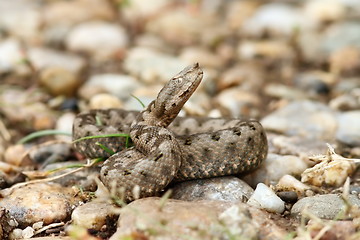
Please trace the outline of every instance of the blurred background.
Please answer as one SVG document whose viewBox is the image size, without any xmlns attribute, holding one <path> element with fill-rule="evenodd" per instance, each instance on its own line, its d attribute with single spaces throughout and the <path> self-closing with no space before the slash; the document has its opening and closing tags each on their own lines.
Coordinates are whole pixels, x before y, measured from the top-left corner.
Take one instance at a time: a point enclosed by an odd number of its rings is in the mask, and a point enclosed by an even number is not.
<svg viewBox="0 0 360 240">
<path fill-rule="evenodd" d="M 360 67 L 360 2 L 356 0 L 266 1 L 242 0 L 154 0 L 150 1 L 128 0 L 0 0 L 0 112 L 3 123 L 11 128 L 19 127 L 26 132 L 56 127 L 60 118 L 65 114 L 69 118 L 62 128 L 70 130 L 74 113 L 92 108 L 105 108 L 116 107 L 141 110 L 142 106 L 131 95 L 138 97 L 145 105 L 153 99 L 166 81 L 186 66 L 198 61 L 205 72 L 203 83 L 180 114 L 261 118 L 270 112 L 294 100 L 309 99 L 322 102 L 339 111 L 359 109 L 360 87 L 359 73 Z"/>
</svg>

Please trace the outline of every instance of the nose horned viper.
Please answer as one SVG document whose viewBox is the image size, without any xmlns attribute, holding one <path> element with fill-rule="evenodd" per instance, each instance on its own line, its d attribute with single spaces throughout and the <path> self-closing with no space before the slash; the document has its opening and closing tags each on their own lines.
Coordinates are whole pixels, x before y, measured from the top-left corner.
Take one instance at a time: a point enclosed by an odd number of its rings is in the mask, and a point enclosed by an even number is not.
<svg viewBox="0 0 360 240">
<path fill-rule="evenodd" d="M 149 104 L 145 110 L 138 112 L 119 109 L 95 110 L 79 114 L 74 121 L 73 130 L 73 140 L 87 136 L 120 133 L 130 134 L 133 146 L 124 150 L 126 140 L 121 137 L 114 137 L 91 139 L 80 141 L 74 143 L 75 149 L 89 158 L 102 157 L 108 157 L 101 168 L 100 177 L 102 182 L 109 188 L 122 189 L 121 193 L 126 201 L 131 201 L 138 197 L 152 196 L 164 189 L 171 182 L 238 174 L 256 168 L 266 157 L 268 148 L 266 136 L 263 128 L 258 121 L 225 118 L 187 117 L 177 117 L 180 110 L 196 89 L 202 80 L 203 72 L 197 63 L 189 66 L 173 77 L 161 90 L 156 99 Z M 117 153 L 110 155 L 99 146 L 98 142 Z"/>
</svg>

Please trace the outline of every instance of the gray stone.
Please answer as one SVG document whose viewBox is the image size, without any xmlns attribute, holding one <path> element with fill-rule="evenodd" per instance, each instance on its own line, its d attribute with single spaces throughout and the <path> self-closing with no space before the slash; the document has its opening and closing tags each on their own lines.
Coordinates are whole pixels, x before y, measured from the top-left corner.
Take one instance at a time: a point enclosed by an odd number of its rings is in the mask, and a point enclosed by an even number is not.
<svg viewBox="0 0 360 240">
<path fill-rule="evenodd" d="M 99 74 L 91 76 L 82 88 L 95 88 L 99 89 L 99 88 L 103 89 L 107 92 L 123 100 L 129 99 L 132 92 L 137 89 L 141 86 L 134 77 L 128 76 L 129 75 L 115 74 L 108 73 L 106 74 Z"/>
<path fill-rule="evenodd" d="M 276 184 L 284 175 L 299 175 L 307 168 L 307 164 L 300 158 L 296 156 L 288 155 L 283 155 L 285 156 L 274 154 L 268 154 L 268 155 L 264 162 L 258 169 L 242 178 L 251 186 L 255 186 L 259 183 L 265 182 L 268 183 L 272 183 Z"/>
<path fill-rule="evenodd" d="M 237 177 L 230 176 L 228 177 L 222 177 L 196 180 L 188 181 L 176 184 L 172 189 L 173 190 L 171 198 L 176 199 L 187 201 L 208 200 L 229 201 L 234 202 L 248 200 L 254 191 L 249 185 Z"/>
<path fill-rule="evenodd" d="M 292 136 L 296 135 L 307 138 L 313 138 L 327 140 L 334 138 L 337 125 L 335 114 L 329 107 L 321 103 L 312 101 L 295 101 L 265 117 L 261 122 L 266 130 L 284 134 L 287 135 Z"/>
<path fill-rule="evenodd" d="M 350 111 L 340 114 L 338 118 L 339 122 L 339 126 L 336 135 L 336 139 L 342 143 L 352 146 L 360 146 L 360 110 L 356 110 L 358 111 Z"/>
<path fill-rule="evenodd" d="M 77 52 L 84 52 L 90 54 L 95 58 L 100 60 L 107 59 L 110 57 L 114 57 L 122 51 L 123 51 L 128 44 L 128 37 L 127 33 L 123 27 L 118 24 L 113 24 L 105 22 L 97 21 L 90 22 L 90 21 L 78 25 L 71 30 L 68 35 L 65 42 L 68 49 Z"/>
<path fill-rule="evenodd" d="M 294 204 L 291 210 L 291 214 L 297 215 L 303 213 L 301 212 L 305 210 L 316 216 L 320 218 L 327 219 L 334 219 L 343 211 L 346 206 L 340 195 L 336 194 L 327 194 L 325 195 L 320 195 L 303 198 Z M 355 205 L 360 206 L 360 200 L 357 196 L 353 195 L 349 195 L 348 199 L 350 203 Z"/>
</svg>

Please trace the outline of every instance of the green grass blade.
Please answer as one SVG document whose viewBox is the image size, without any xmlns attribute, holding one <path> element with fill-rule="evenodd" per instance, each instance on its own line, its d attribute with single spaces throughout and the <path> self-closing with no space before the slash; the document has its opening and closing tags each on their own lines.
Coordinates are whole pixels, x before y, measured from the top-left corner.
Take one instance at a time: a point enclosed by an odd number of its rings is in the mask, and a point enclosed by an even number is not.
<svg viewBox="0 0 360 240">
<path fill-rule="evenodd" d="M 145 105 L 144 104 L 139 98 L 132 94 L 129 94 L 134 98 L 140 103 L 143 108 L 145 108 Z"/>
<path fill-rule="evenodd" d="M 101 147 L 99 148 L 101 148 L 110 155 L 112 155 L 116 153 L 110 149 L 102 144 L 98 142 L 94 143 L 99 146 Z"/>
<path fill-rule="evenodd" d="M 69 132 L 67 132 L 56 130 L 41 130 L 43 131 L 38 131 L 30 134 L 24 137 L 17 142 L 17 144 L 23 144 L 33 139 L 38 138 L 43 136 L 56 135 L 64 135 L 71 136 L 73 135 Z"/>
</svg>

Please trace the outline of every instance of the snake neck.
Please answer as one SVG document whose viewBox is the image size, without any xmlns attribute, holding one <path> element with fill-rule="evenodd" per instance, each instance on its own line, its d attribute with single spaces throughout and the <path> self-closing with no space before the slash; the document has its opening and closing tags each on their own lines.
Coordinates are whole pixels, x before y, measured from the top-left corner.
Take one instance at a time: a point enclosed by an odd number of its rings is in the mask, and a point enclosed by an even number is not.
<svg viewBox="0 0 360 240">
<path fill-rule="evenodd" d="M 146 109 L 140 113 L 137 119 L 132 125 L 140 124 L 143 122 L 149 125 L 157 126 L 166 127 L 174 120 L 186 102 L 194 92 L 200 83 L 203 76 L 203 72 L 197 63 L 189 66 L 180 72 L 171 79 L 161 90 L 158 95 L 156 99 L 150 103 Z"/>
</svg>

